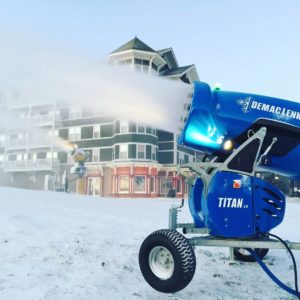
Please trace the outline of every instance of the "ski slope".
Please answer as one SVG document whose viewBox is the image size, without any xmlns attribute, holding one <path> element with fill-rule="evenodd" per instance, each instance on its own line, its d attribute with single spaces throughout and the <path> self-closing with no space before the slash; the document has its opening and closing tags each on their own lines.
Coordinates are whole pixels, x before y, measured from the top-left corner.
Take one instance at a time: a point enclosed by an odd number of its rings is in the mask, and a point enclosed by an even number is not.
<svg viewBox="0 0 300 300">
<path fill-rule="evenodd" d="M 21 190 L 1 187 L 0 196 L 0 299 L 20 300 L 35 299 L 66 299 L 70 300 L 83 299 L 105 299 L 119 300 L 152 299 L 156 300 L 169 299 L 197 300 L 202 299 L 296 299 L 277 287 L 255 263 L 239 263 L 235 265 L 229 265 L 228 248 L 196 248 L 197 268 L 193 281 L 183 290 L 175 294 L 163 294 L 153 290 L 144 280 L 138 267 L 138 254 L 139 248 L 145 237 L 155 230 L 168 227 L 168 209 L 174 203 L 178 203 L 178 199 L 119 199 L 101 198 L 51 192 Z M 285 220 L 274 232 L 285 239 L 300 241 L 300 202 L 293 200 L 288 202 Z M 285 250 L 270 250 L 266 261 L 276 275 L 293 287 L 293 274 L 291 260 Z M 190 217 L 186 206 L 180 217 L 180 221 L 189 221 Z M 300 266 L 300 253 L 295 252 L 296 259 Z"/>
</svg>

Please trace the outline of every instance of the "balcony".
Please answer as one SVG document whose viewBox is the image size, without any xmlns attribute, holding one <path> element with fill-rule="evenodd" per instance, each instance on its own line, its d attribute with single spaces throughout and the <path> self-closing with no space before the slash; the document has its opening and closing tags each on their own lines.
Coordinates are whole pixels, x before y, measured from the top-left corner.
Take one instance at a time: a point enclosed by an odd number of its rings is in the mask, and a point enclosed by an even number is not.
<svg viewBox="0 0 300 300">
<path fill-rule="evenodd" d="M 33 148 L 47 148 L 51 147 L 51 142 L 49 141 L 43 141 L 36 139 L 10 139 L 12 140 L 8 140 L 4 143 L 4 147 L 7 149 L 14 149 Z"/>
<path fill-rule="evenodd" d="M 52 159 L 37 159 L 35 160 L 23 160 L 7 161 L 3 162 L 3 171 L 6 172 L 16 172 L 41 171 L 52 170 L 55 168 L 59 167 L 59 160 L 55 159 L 51 160 Z"/>
<path fill-rule="evenodd" d="M 61 117 L 56 115 L 56 116 L 52 114 L 35 114 L 31 116 L 30 121 L 36 125 L 37 126 L 48 126 L 55 125 L 53 124 L 59 125 L 60 120 L 61 122 Z"/>
</svg>

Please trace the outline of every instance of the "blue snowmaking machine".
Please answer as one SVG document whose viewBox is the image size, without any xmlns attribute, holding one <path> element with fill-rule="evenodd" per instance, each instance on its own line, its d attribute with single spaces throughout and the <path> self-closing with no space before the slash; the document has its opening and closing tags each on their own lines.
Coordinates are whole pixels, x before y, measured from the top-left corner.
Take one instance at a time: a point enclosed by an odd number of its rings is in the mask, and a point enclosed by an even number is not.
<svg viewBox="0 0 300 300">
<path fill-rule="evenodd" d="M 281 223 L 284 217 L 286 201 L 284 194 L 273 185 L 255 176 L 257 172 L 267 171 L 286 176 L 292 179 L 300 178 L 300 103 L 269 97 L 245 93 L 212 90 L 207 83 L 195 82 L 193 94 L 184 105 L 184 112 L 181 119 L 181 133 L 178 140 L 180 144 L 205 153 L 203 161 L 180 166 L 181 174 L 192 177 L 193 183 L 189 197 L 189 207 L 194 223 L 177 223 L 177 213 L 183 205 L 171 208 L 169 212 L 169 229 L 157 230 L 147 237 L 140 248 L 139 261 L 142 273 L 147 282 L 156 290 L 167 293 L 177 292 L 187 286 L 192 279 L 196 268 L 196 261 L 193 246 L 214 246 L 229 247 L 231 260 L 235 258 L 244 261 L 257 261 L 272 279 L 281 287 L 299 298 L 297 282 L 295 290 L 291 289 L 274 276 L 261 260 L 271 248 L 300 249 L 300 243 L 286 243 L 269 232 Z M 183 234 L 179 233 L 177 229 L 181 229 Z M 193 234 L 188 238 L 184 235 Z"/>
</svg>

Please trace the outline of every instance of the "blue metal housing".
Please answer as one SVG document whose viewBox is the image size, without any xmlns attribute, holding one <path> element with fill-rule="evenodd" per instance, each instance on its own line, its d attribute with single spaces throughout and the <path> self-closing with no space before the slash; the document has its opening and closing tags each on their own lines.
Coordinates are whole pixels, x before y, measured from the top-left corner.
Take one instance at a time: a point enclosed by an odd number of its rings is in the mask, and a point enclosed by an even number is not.
<svg viewBox="0 0 300 300">
<path fill-rule="evenodd" d="M 267 145 L 274 136 L 278 139 L 268 156 L 261 166 L 269 171 L 295 178 L 300 178 L 300 169 L 299 165 L 300 159 L 300 103 L 269 97 L 245 93 L 218 91 L 211 91 L 210 87 L 206 83 L 200 82 L 194 82 L 194 93 L 188 117 L 180 137 L 179 138 L 179 143 L 195 149 L 201 150 L 212 153 L 221 153 L 228 156 L 232 150 L 224 150 L 224 144 L 227 140 L 231 140 L 234 144 L 235 148 L 242 144 L 247 138 L 249 130 L 257 131 L 262 126 L 267 127 L 267 137 L 263 146 L 263 150 L 266 149 Z"/>
<path fill-rule="evenodd" d="M 263 236 L 273 228 L 280 224 L 283 219 L 285 210 L 285 197 L 278 189 L 266 182 L 257 178 L 232 172 L 227 172 L 218 171 L 212 178 L 207 191 L 208 192 L 204 192 L 202 179 L 198 178 L 195 183 L 191 192 L 189 203 L 190 210 L 196 227 L 206 227 L 210 229 L 210 234 L 227 238 L 253 238 Z"/>
</svg>

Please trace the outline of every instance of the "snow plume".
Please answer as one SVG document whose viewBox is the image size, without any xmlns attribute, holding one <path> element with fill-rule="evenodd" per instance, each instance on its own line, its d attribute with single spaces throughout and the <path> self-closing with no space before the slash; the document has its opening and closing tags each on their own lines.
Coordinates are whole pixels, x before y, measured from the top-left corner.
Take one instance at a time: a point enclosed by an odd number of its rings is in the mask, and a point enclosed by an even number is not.
<svg viewBox="0 0 300 300">
<path fill-rule="evenodd" d="M 64 140 L 57 136 L 54 136 L 54 132 L 45 130 L 41 127 L 36 126 L 35 124 L 25 119 L 20 118 L 17 114 L 9 112 L 2 112 L 0 120 L 0 128 L 5 128 L 10 131 L 28 135 L 28 140 L 32 143 L 40 143 L 52 145 L 61 151 L 69 153 L 73 148 L 74 146 L 70 143 Z"/>
<path fill-rule="evenodd" d="M 15 101 L 18 97 L 18 101 L 25 102 L 47 103 L 54 101 L 72 106 L 80 106 L 105 116 L 113 116 L 143 123 L 162 129 L 174 132 L 178 131 L 180 117 L 184 103 L 190 90 L 190 86 L 184 83 L 134 71 L 127 67 L 109 66 L 104 63 L 89 60 L 80 56 L 48 54 L 40 49 L 33 51 L 19 46 L 13 49 L 12 44 L 0 49 L 0 91 L 6 102 Z"/>
</svg>

